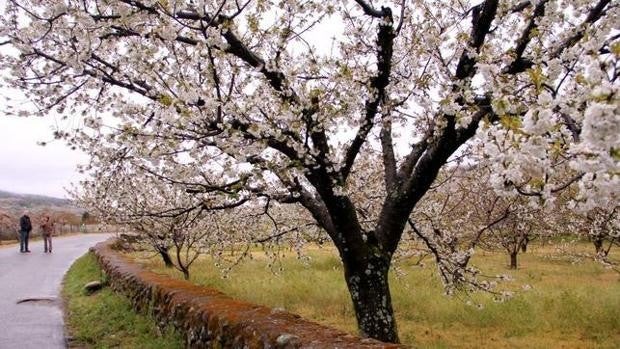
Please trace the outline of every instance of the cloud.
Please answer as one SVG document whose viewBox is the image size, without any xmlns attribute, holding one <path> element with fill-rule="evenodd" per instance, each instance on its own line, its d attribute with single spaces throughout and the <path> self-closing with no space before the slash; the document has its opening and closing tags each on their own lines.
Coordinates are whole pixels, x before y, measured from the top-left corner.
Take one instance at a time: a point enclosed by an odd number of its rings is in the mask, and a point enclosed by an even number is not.
<svg viewBox="0 0 620 349">
<path fill-rule="evenodd" d="M 76 170 L 77 164 L 88 162 L 85 154 L 79 151 L 72 150 L 61 141 L 53 141 L 44 146 L 37 145 L 37 142 L 43 141 L 47 142 L 53 139 L 52 133 L 57 121 L 55 117 L 38 118 L 34 117 L 26 118 L 7 116 L 0 114 L 0 189 L 14 192 L 47 195 L 59 197 L 67 197 L 63 187 L 69 187 L 72 182 L 77 183 L 82 177 Z"/>
</svg>

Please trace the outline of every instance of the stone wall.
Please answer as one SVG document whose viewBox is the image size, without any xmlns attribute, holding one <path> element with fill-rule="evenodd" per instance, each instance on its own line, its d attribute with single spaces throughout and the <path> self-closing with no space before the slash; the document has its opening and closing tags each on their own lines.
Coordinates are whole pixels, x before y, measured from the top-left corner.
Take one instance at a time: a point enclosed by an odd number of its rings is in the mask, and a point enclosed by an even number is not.
<svg viewBox="0 0 620 349">
<path fill-rule="evenodd" d="M 233 299 L 216 290 L 198 286 L 183 280 L 173 279 L 167 276 L 144 270 L 111 248 L 112 239 L 98 244 L 92 248 L 107 276 L 109 284 L 114 290 L 127 296 L 137 311 L 151 314 L 162 327 L 172 325 L 185 336 L 188 348 L 361 348 L 405 348 L 400 346 L 369 339 L 364 339 L 315 323 L 303 319 L 297 315 Z"/>
</svg>

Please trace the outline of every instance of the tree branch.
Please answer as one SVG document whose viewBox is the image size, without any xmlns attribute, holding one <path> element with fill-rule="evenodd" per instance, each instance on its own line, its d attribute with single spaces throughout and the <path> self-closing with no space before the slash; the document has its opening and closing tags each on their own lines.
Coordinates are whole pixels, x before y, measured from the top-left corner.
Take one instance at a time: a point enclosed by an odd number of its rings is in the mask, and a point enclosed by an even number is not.
<svg viewBox="0 0 620 349">
<path fill-rule="evenodd" d="M 562 43 L 550 54 L 550 58 L 559 57 L 563 51 L 570 47 L 574 45 L 580 40 L 584 37 L 587 25 L 592 24 L 599 20 L 605 13 L 605 9 L 612 0 L 601 0 L 589 11 L 588 15 L 584 21 L 580 26 L 576 33 L 569 37 Z"/>
<path fill-rule="evenodd" d="M 375 97 L 365 102 L 365 114 L 362 116 L 359 129 L 353 141 L 346 151 L 345 156 L 344 164 L 340 174 L 342 182 L 345 182 L 349 174 L 357 156 L 370 131 L 374 125 L 374 119 L 378 111 L 379 105 L 385 102 L 386 94 L 386 89 L 389 83 L 392 64 L 394 33 L 392 23 L 392 15 L 389 8 L 382 8 L 383 23 L 379 24 L 379 28 L 377 42 L 378 47 L 377 52 L 377 75 L 371 79 L 371 91 Z"/>
<path fill-rule="evenodd" d="M 386 8 L 384 6 L 381 11 L 377 10 L 364 0 L 355 0 L 355 2 L 359 4 L 362 8 L 365 14 L 375 18 L 383 18 L 385 15 Z"/>
<path fill-rule="evenodd" d="M 482 3 L 473 7 L 472 10 L 472 25 L 469 43 L 468 44 L 469 47 L 479 53 L 483 43 L 489 31 L 491 24 L 495 17 L 497 9 L 498 1 L 496 0 L 487 0 Z M 460 80 L 474 75 L 476 70 L 475 66 L 476 60 L 473 56 L 469 54 L 468 50 L 465 50 L 460 57 L 457 67 L 455 77 Z"/>
<path fill-rule="evenodd" d="M 382 126 L 380 137 L 382 149 L 383 162 L 386 188 L 386 192 L 390 193 L 396 186 L 396 162 L 392 137 L 392 121 L 389 115 L 383 115 Z"/>
<path fill-rule="evenodd" d="M 515 57 L 512 63 L 503 69 L 503 72 L 510 74 L 515 74 L 523 71 L 531 66 L 532 62 L 523 58 L 524 53 L 533 36 L 532 35 L 533 31 L 538 27 L 537 22 L 538 18 L 544 17 L 545 7 L 549 0 L 542 0 L 537 3 L 533 13 L 528 24 L 517 41 L 515 46 L 514 53 Z"/>
</svg>

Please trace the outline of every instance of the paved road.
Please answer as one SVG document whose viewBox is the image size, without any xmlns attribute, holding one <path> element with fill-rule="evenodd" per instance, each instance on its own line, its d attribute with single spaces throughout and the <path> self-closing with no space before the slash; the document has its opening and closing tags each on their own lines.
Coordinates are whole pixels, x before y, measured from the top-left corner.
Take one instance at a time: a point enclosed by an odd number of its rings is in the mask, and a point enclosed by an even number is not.
<svg viewBox="0 0 620 349">
<path fill-rule="evenodd" d="M 30 247 L 31 253 L 19 254 L 19 245 L 0 247 L 0 349 L 32 349 L 65 348 L 64 326 L 59 293 L 63 276 L 75 259 L 86 253 L 89 247 L 108 238 L 110 234 L 93 234 L 53 238 L 54 254 L 44 254 L 42 241 L 31 242 Z M 41 301 L 17 303 L 27 299 L 44 299 Z"/>
</svg>

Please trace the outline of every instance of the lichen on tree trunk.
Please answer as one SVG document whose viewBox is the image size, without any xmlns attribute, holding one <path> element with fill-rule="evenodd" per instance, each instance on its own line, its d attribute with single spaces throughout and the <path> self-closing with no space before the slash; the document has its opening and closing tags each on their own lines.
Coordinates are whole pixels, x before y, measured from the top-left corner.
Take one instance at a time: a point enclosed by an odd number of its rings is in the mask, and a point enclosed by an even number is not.
<svg viewBox="0 0 620 349">
<path fill-rule="evenodd" d="M 369 256 L 363 264 L 345 263 L 345 277 L 357 319 L 360 336 L 374 338 L 386 342 L 395 343 L 399 343 L 397 328 L 393 310 L 389 285 L 388 276 L 390 263 L 389 258 L 377 254 Z"/>
</svg>

